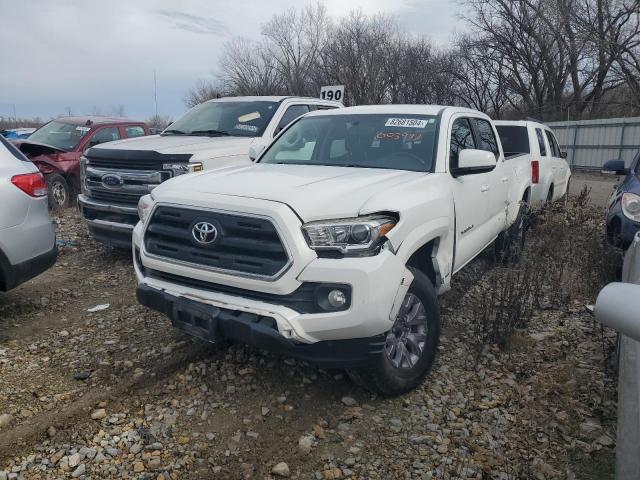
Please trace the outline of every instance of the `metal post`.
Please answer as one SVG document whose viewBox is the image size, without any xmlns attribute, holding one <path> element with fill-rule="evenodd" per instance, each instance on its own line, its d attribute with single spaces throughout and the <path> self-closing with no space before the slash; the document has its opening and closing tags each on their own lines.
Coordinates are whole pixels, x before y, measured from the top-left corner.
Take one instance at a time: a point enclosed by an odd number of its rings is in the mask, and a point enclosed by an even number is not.
<svg viewBox="0 0 640 480">
<path fill-rule="evenodd" d="M 623 154 L 624 140 L 625 129 L 626 127 L 626 123 L 623 123 L 621 128 L 621 132 L 619 146 L 619 153 L 618 155 L 619 159 L 623 159 L 624 161 L 622 154 Z"/>
<path fill-rule="evenodd" d="M 574 167 L 575 165 L 576 149 L 577 151 L 576 145 L 577 137 L 577 133 L 579 128 L 579 124 L 574 124 L 574 131 L 572 143 L 572 152 L 571 163 L 571 167 Z"/>
</svg>

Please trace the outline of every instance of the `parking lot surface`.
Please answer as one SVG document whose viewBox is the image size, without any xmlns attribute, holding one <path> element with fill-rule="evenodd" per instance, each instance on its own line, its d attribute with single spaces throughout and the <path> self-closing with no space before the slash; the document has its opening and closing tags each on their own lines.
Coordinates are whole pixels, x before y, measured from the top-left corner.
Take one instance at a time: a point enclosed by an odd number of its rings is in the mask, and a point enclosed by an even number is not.
<svg viewBox="0 0 640 480">
<path fill-rule="evenodd" d="M 607 201 L 611 194 L 614 186 L 618 183 L 619 177 L 612 175 L 607 175 L 595 172 L 575 171 L 572 174 L 570 186 L 570 194 L 576 195 L 582 191 L 586 186 L 590 191 L 590 199 L 593 204 L 604 208 L 607 204 Z"/>
<path fill-rule="evenodd" d="M 604 370 L 603 334 L 579 302 L 562 309 L 546 305 L 537 310 L 529 326 L 516 333 L 504 349 L 489 345 L 477 351 L 474 345 L 474 317 L 469 302 L 482 293 L 484 277 L 495 266 L 491 254 L 483 255 L 463 271 L 442 301 L 444 335 L 434 369 L 420 388 L 398 399 L 375 397 L 351 383 L 342 371 L 326 371 L 240 345 L 208 346 L 173 332 L 169 320 L 136 304 L 135 281 L 128 253 L 107 250 L 91 241 L 75 210 L 70 209 L 57 217 L 61 254 L 56 267 L 8 294 L 0 294 L 0 478 L 128 478 L 179 479 L 294 478 L 306 479 L 475 478 L 611 478 L 615 432 L 615 386 Z M 87 310 L 107 305 L 92 313 Z"/>
</svg>

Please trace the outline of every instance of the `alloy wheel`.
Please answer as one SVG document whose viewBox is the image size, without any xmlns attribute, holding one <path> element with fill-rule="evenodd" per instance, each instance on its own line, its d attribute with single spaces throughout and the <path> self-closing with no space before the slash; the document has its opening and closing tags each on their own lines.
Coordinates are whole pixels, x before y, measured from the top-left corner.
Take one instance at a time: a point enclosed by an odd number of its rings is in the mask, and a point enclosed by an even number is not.
<svg viewBox="0 0 640 480">
<path fill-rule="evenodd" d="M 388 358 L 396 368 L 405 369 L 413 368 L 420 359 L 423 353 L 428 333 L 426 311 L 422 302 L 415 294 L 408 292 L 405 297 L 399 312 L 392 328 L 387 335 L 385 346 L 385 352 Z"/>
</svg>

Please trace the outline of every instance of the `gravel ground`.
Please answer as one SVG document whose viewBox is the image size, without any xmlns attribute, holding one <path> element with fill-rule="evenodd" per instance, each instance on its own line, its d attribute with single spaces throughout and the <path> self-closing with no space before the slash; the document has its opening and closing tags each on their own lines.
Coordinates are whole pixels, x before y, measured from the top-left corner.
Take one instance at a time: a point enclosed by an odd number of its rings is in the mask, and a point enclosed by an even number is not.
<svg viewBox="0 0 640 480">
<path fill-rule="evenodd" d="M 579 301 L 560 311 L 546 306 L 536 312 L 528 330 L 515 333 L 504 350 L 489 345 L 481 351 L 472 347 L 473 328 L 467 305 L 471 291 L 482 289 L 484 273 L 492 267 L 491 255 L 483 255 L 458 275 L 453 289 L 442 298 L 443 337 L 434 369 L 421 388 L 395 400 L 376 397 L 352 384 L 341 371 L 326 371 L 244 346 L 208 346 L 174 332 L 167 319 L 136 304 L 135 281 L 127 253 L 108 251 L 90 240 L 74 209 L 58 217 L 62 251 L 57 265 L 44 275 L 0 297 L 0 480 L 77 478 L 204 479 L 298 478 L 303 479 L 425 479 L 437 478 L 512 479 L 613 479 L 615 428 L 615 376 L 605 368 L 606 347 L 613 334 L 601 331 Z M 108 308 L 91 313 L 87 310 L 106 303 Z"/>
</svg>

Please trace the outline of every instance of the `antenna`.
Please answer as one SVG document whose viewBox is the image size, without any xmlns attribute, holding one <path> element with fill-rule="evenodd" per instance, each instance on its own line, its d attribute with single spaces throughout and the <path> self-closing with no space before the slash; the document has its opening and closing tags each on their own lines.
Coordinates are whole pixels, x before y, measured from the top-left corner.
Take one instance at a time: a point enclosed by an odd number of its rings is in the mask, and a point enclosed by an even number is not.
<svg viewBox="0 0 640 480">
<path fill-rule="evenodd" d="M 154 95 L 155 109 L 155 113 L 156 119 L 158 116 L 158 109 L 157 90 L 157 80 L 156 71 L 154 68 Z"/>
</svg>

